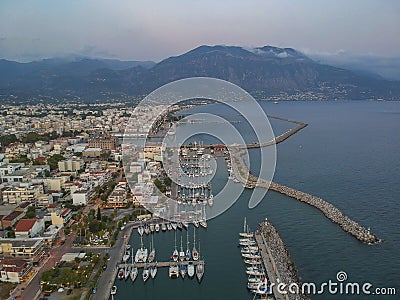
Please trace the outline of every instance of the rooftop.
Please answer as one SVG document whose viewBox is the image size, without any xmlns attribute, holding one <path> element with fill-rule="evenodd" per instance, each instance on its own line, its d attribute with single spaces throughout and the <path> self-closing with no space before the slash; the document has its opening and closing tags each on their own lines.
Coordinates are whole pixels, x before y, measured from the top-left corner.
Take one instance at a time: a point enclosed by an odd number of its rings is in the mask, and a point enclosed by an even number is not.
<svg viewBox="0 0 400 300">
<path fill-rule="evenodd" d="M 15 232 L 27 232 L 31 229 L 32 229 L 35 224 L 38 221 L 35 219 L 20 219 L 15 229 Z"/>
</svg>

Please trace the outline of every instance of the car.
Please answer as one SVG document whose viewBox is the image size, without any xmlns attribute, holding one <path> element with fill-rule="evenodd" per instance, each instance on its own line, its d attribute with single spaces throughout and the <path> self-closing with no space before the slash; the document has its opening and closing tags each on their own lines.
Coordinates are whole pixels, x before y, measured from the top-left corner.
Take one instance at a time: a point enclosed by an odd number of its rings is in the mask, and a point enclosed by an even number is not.
<svg viewBox="0 0 400 300">
<path fill-rule="evenodd" d="M 96 294 L 97 290 L 97 288 L 95 286 L 92 291 L 93 294 Z"/>
</svg>

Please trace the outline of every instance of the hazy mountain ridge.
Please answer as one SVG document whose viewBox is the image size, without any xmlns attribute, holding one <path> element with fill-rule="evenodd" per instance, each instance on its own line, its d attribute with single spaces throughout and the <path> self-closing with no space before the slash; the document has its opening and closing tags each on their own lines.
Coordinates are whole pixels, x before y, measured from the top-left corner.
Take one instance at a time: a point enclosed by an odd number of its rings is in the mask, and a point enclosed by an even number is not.
<svg viewBox="0 0 400 300">
<path fill-rule="evenodd" d="M 89 100 L 112 98 L 122 96 L 142 96 L 169 82 L 187 77 L 206 76 L 227 80 L 240 86 L 260 98 L 290 95 L 295 98 L 307 99 L 307 94 L 310 99 L 380 99 L 396 100 L 400 98 L 400 82 L 384 80 L 380 78 L 357 73 L 344 69 L 318 63 L 295 49 L 267 46 L 249 49 L 235 46 L 200 46 L 181 55 L 170 57 L 158 63 L 146 62 L 126 62 L 115 60 L 85 58 L 73 61 L 49 60 L 27 63 L 22 63 L 0 60 L 0 93 L 4 99 L 11 94 L 19 98 L 30 97 L 68 98 L 73 97 Z"/>
</svg>

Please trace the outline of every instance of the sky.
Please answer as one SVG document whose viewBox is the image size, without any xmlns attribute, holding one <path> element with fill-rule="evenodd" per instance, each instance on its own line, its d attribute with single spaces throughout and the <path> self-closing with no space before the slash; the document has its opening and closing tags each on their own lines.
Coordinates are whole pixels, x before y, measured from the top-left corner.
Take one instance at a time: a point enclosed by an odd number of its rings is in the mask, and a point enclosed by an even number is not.
<svg viewBox="0 0 400 300">
<path fill-rule="evenodd" d="M 400 57 L 400 0 L 305 0 L 301 1 L 277 0 L 142 0 L 24 0 L 0 0 L 0 58 L 21 61 L 26 61 L 70 55 L 81 55 L 95 57 L 117 58 L 124 60 L 148 60 L 159 61 L 170 56 L 178 55 L 204 44 L 213 45 L 217 44 L 246 46 L 247 47 L 269 45 L 295 48 L 307 54 L 332 55 L 340 53 L 359 53 L 379 56 Z"/>
</svg>

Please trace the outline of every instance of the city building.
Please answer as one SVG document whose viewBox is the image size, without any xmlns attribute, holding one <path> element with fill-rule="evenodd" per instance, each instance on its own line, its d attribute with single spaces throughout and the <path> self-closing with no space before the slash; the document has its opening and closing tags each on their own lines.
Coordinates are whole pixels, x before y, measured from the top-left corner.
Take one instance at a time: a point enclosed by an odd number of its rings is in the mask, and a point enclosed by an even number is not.
<svg viewBox="0 0 400 300">
<path fill-rule="evenodd" d="M 45 227 L 43 219 L 22 219 L 20 220 L 19 220 L 15 228 L 15 234 L 16 238 L 29 238 L 37 236 L 39 233 L 43 232 Z"/>
<path fill-rule="evenodd" d="M 40 255 L 41 255 L 41 251 L 44 244 L 44 239 L 39 237 L 35 238 L 14 238 L 0 239 L 0 252 L 1 256 L 8 257 L 15 257 L 29 259 L 33 259 Z"/>
<path fill-rule="evenodd" d="M 91 138 L 88 143 L 90 148 L 100 148 L 105 151 L 108 151 L 115 150 L 118 144 L 118 139 L 115 137 L 101 137 L 99 138 Z"/>
<path fill-rule="evenodd" d="M 60 172 L 73 171 L 78 171 L 82 169 L 84 165 L 84 163 L 82 159 L 78 159 L 74 158 L 76 159 L 71 159 L 60 161 L 58 163 L 58 167 Z"/>
<path fill-rule="evenodd" d="M 5 282 L 19 283 L 25 279 L 25 278 L 29 273 L 32 269 L 32 264 L 29 263 L 22 259 L 15 259 L 5 258 L 1 260 L 0 261 L 0 281 Z"/>
</svg>

